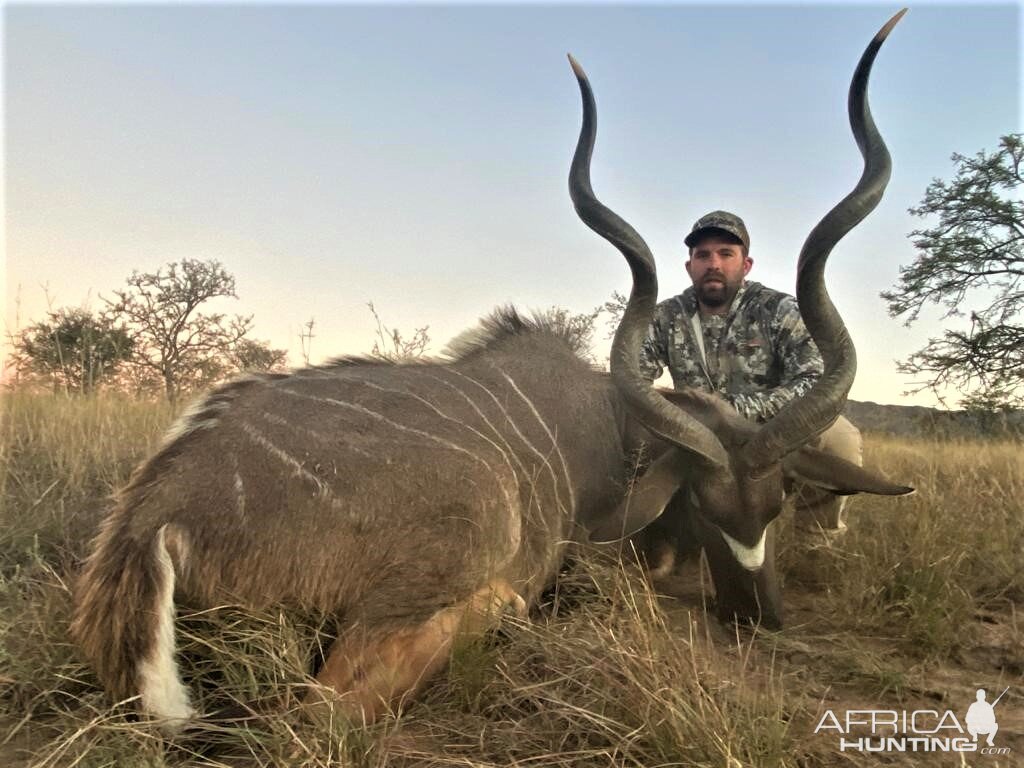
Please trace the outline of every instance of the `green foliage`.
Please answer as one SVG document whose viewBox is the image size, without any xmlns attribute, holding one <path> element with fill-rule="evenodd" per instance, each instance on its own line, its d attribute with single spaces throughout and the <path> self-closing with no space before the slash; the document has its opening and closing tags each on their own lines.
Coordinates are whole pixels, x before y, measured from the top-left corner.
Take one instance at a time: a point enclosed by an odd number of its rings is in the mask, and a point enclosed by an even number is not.
<svg viewBox="0 0 1024 768">
<path fill-rule="evenodd" d="M 970 328 L 946 329 L 942 337 L 933 338 L 899 366 L 903 372 L 926 377 L 922 388 L 940 389 L 950 384 L 977 403 L 1024 404 L 1024 199 L 1021 194 L 1024 183 L 1021 164 L 1024 159 L 1024 134 L 1002 136 L 999 150 L 989 155 L 983 151 L 972 157 L 956 154 L 951 157 L 957 169 L 953 181 L 933 180 L 919 206 L 909 210 L 914 216 L 937 219 L 935 225 L 909 233 L 919 253 L 912 265 L 901 267 L 897 288 L 882 293 L 893 317 L 905 316 L 907 325 L 915 321 L 924 305 L 931 303 L 945 307 L 945 318 L 969 315 Z"/>
<path fill-rule="evenodd" d="M 122 327 L 116 327 L 109 319 L 99 318 L 84 308 L 63 308 L 48 313 L 47 319 L 33 324 L 22 330 L 13 340 L 15 366 L 20 377 L 39 378 L 51 384 L 53 389 L 71 392 L 89 393 L 106 380 L 113 378 L 122 364 L 132 356 L 133 341 Z"/>
</svg>

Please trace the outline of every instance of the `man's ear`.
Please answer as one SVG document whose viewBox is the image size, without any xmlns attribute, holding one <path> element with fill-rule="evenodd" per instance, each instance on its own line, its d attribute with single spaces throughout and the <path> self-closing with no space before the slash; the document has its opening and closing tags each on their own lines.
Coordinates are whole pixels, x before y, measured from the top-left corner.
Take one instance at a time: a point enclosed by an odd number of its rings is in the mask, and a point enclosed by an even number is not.
<svg viewBox="0 0 1024 768">
<path fill-rule="evenodd" d="M 684 265 L 686 271 L 688 275 L 692 278 L 691 267 L 691 261 L 688 257 Z"/>
<path fill-rule="evenodd" d="M 744 257 L 744 269 L 743 273 L 745 277 L 751 270 L 753 265 L 753 259 L 748 255 Z"/>
</svg>

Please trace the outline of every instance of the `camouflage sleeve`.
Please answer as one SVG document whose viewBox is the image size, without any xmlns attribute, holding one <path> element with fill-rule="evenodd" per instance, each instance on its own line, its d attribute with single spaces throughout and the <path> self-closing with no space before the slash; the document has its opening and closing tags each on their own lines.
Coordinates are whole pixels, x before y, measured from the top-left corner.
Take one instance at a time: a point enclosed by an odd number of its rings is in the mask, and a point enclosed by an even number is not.
<svg viewBox="0 0 1024 768">
<path fill-rule="evenodd" d="M 668 341 L 664 323 L 660 312 L 656 312 L 655 316 L 648 330 L 648 334 L 641 347 L 639 358 L 639 366 L 641 375 L 651 383 L 660 376 L 668 362 L 667 345 Z"/>
<path fill-rule="evenodd" d="M 823 363 L 819 352 L 803 322 L 795 298 L 787 296 L 779 302 L 777 309 L 769 323 L 769 330 L 773 349 L 781 365 L 780 384 L 774 388 L 754 393 L 730 395 L 726 398 L 744 417 L 763 423 L 776 414 L 787 404 L 807 392 L 823 372 Z"/>
</svg>

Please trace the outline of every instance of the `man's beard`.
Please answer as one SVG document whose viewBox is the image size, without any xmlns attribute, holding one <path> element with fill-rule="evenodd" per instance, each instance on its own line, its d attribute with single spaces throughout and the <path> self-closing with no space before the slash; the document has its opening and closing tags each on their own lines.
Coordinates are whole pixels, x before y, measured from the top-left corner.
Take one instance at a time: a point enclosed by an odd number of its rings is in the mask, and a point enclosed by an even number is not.
<svg viewBox="0 0 1024 768">
<path fill-rule="evenodd" d="M 700 303 L 708 307 L 717 308 L 730 304 L 738 291 L 739 286 L 731 286 L 723 276 L 716 276 L 712 278 L 705 278 L 697 287 L 697 293 Z M 719 283 L 709 284 L 709 279 L 717 280 Z"/>
</svg>

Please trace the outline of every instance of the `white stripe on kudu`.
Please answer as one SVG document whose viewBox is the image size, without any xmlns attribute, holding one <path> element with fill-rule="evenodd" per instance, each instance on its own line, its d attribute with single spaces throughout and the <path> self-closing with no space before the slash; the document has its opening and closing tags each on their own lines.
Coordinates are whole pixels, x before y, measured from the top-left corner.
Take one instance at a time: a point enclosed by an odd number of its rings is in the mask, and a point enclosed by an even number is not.
<svg viewBox="0 0 1024 768">
<path fill-rule="evenodd" d="M 331 495 L 330 488 L 318 477 L 305 468 L 303 464 L 274 444 L 247 422 L 242 422 L 241 427 L 248 437 L 282 462 L 292 468 L 292 474 L 310 482 L 316 486 L 318 494 L 325 497 Z"/>
<path fill-rule="evenodd" d="M 500 453 L 511 471 L 516 485 L 519 483 L 518 476 L 515 469 L 512 465 L 508 455 L 499 445 L 471 425 L 444 412 L 423 397 L 413 392 L 384 387 L 362 379 L 361 384 L 379 391 L 410 397 L 421 403 L 430 409 L 436 414 L 447 421 L 457 424 L 488 443 Z"/>
<path fill-rule="evenodd" d="M 547 457 L 539 451 L 520 430 L 508 411 L 492 391 L 471 377 L 453 369 L 446 370 L 468 380 L 477 386 L 490 396 L 516 435 L 533 454 L 537 456 L 548 471 L 551 477 L 556 504 L 563 513 L 567 512 L 559 491 L 559 484 L 554 470 Z"/>
<path fill-rule="evenodd" d="M 504 445 L 509 455 L 514 459 L 520 470 L 526 477 L 529 473 L 526 467 L 504 435 L 491 421 L 478 405 L 468 394 L 455 384 L 436 376 L 430 376 L 431 379 L 451 389 L 465 400 L 484 423 Z"/>
<path fill-rule="evenodd" d="M 324 403 L 348 409 L 368 416 L 397 430 L 424 437 L 452 450 L 465 454 L 481 464 L 491 472 L 506 499 L 506 503 L 509 509 L 514 509 L 508 489 L 499 474 L 486 460 L 469 450 L 444 438 L 429 432 L 397 423 L 374 411 L 358 404 L 331 398 L 308 395 L 282 387 L 281 392 L 303 399 Z"/>
<path fill-rule="evenodd" d="M 342 443 L 344 433 L 324 433 L 292 422 L 269 412 L 264 411 L 259 415 L 268 422 L 302 435 L 309 436 L 327 448 L 336 448 L 342 447 L 347 451 L 359 454 L 367 458 L 376 460 L 380 457 L 346 442 Z"/>
<path fill-rule="evenodd" d="M 516 383 L 505 371 L 494 365 L 493 367 L 506 379 L 513 389 L 527 404 L 551 441 L 562 465 L 565 477 L 567 490 L 570 497 L 571 511 L 575 512 L 575 498 L 571 479 L 566 461 L 555 436 L 529 397 L 520 389 Z"/>
</svg>

